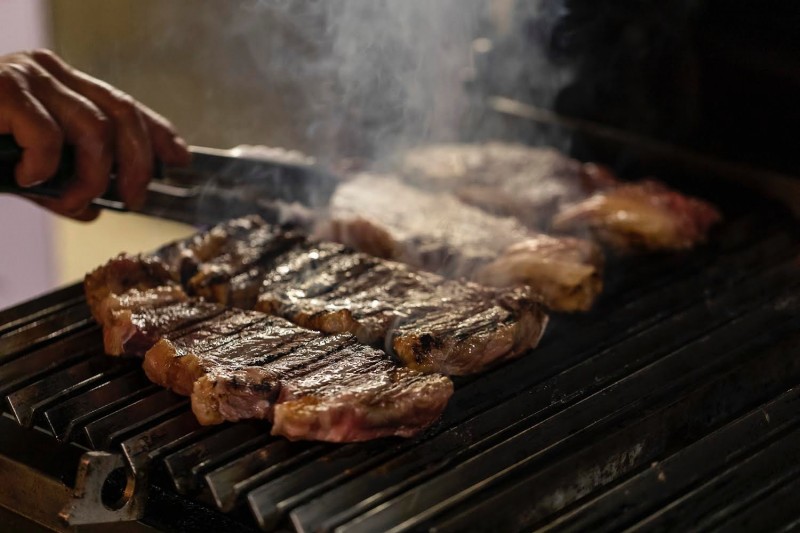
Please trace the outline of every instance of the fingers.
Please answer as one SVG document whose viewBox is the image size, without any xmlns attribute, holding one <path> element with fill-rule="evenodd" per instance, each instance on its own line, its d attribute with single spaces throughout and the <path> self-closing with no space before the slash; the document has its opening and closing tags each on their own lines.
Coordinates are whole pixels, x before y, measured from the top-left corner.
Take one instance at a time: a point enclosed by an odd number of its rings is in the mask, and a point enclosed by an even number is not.
<svg viewBox="0 0 800 533">
<path fill-rule="evenodd" d="M 63 135 L 57 123 L 40 102 L 21 86 L 18 73 L 12 69 L 0 69 L 0 132 L 12 133 L 17 142 L 23 149 L 22 159 L 15 169 L 16 180 L 22 187 L 31 187 L 48 179 L 54 175 L 58 167 L 63 139 Z"/>
<path fill-rule="evenodd" d="M 68 210 L 64 207 L 61 199 L 56 199 L 26 196 L 27 199 L 43 207 L 48 210 L 60 215 L 82 222 L 87 222 L 95 220 L 100 215 L 100 211 L 97 207 L 91 206 L 85 208 L 77 212 Z"/>
<path fill-rule="evenodd" d="M 158 159 L 168 165 L 183 166 L 190 164 L 191 156 L 187 144 L 181 137 L 179 137 L 171 123 L 161 116 L 144 105 L 139 104 L 153 144 L 154 151 Z"/>
<path fill-rule="evenodd" d="M 158 159 L 169 165 L 187 164 L 191 158 L 186 145 L 168 121 L 119 90 L 72 68 L 47 50 L 0 57 L 0 133 L 11 133 L 23 149 L 23 156 L 16 170 L 17 181 L 24 186 L 31 186 L 50 179 L 57 170 L 63 143 L 73 145 L 76 150 L 77 180 L 71 183 L 61 199 L 42 200 L 38 203 L 61 214 L 84 220 L 94 218 L 94 210 L 87 211 L 88 203 L 107 189 L 112 164 L 116 161 L 117 187 L 122 200 L 133 210 L 141 207 L 145 199 L 148 181 L 152 178 L 154 161 Z"/>
<path fill-rule="evenodd" d="M 34 52 L 31 57 L 65 87 L 91 101 L 111 121 L 115 135 L 114 143 L 117 165 L 118 189 L 121 197 L 133 210 L 141 207 L 145 200 L 147 184 L 153 173 L 154 152 L 149 130 L 139 106 L 132 98 L 124 93 L 86 75 L 73 70 L 51 53 L 43 52 Z"/>
<path fill-rule="evenodd" d="M 184 165 L 189 163 L 190 157 L 186 144 L 176 133 L 172 125 L 165 119 L 142 104 L 135 101 L 129 96 L 103 82 L 71 68 L 56 56 L 48 52 L 36 52 L 32 55 L 36 61 L 63 84 L 78 93 L 90 99 L 113 121 L 115 129 L 118 133 L 117 152 L 121 192 L 123 199 L 130 202 L 134 206 L 142 200 L 148 180 L 152 177 L 152 166 L 154 157 L 169 165 Z"/>
<path fill-rule="evenodd" d="M 36 64 L 27 65 L 27 81 L 30 92 L 46 107 L 63 131 L 66 142 L 74 146 L 76 151 L 76 179 L 70 183 L 60 199 L 60 209 L 71 215 L 76 215 L 84 211 L 92 199 L 102 195 L 108 188 L 109 177 L 114 158 L 113 147 L 115 137 L 111 122 L 92 102 L 63 85 Z"/>
</svg>

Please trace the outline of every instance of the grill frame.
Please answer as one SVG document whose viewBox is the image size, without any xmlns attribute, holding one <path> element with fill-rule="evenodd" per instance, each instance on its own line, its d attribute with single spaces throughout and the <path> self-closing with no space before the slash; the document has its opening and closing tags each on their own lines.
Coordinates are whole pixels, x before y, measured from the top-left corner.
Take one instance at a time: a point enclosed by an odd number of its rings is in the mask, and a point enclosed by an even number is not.
<svg viewBox="0 0 800 533">
<path fill-rule="evenodd" d="M 795 469 L 775 454 L 800 447 L 798 396 L 800 362 L 794 364 L 790 342 L 800 341 L 800 269 L 797 231 L 787 214 L 753 198 L 741 197 L 721 201 L 729 219 L 713 236 L 708 246 L 692 253 L 658 257 L 610 258 L 608 286 L 593 313 L 555 317 L 538 350 L 480 376 L 456 380 L 456 392 L 441 421 L 418 438 L 343 445 L 291 442 L 266 436 L 267 425 L 250 422 L 203 429 L 193 419 L 186 400 L 139 380 L 135 364 L 102 356 L 98 329 L 91 321 L 79 285 L 72 285 L 0 313 L 0 393 L 22 423 L 52 430 L 70 443 L 52 445 L 81 451 L 94 448 L 120 454 L 137 482 L 150 488 L 146 510 L 139 523 L 165 530 L 207 530 L 211 523 L 232 531 L 292 527 L 300 531 L 344 531 L 426 529 L 449 531 L 481 528 L 566 530 L 634 527 L 638 529 L 689 527 L 698 509 L 715 508 L 701 526 L 745 526 L 773 496 L 778 510 L 768 518 L 777 525 L 792 524 L 800 515 L 790 504 Z M 712 492 L 730 478 L 749 481 L 756 489 L 714 499 Z M 630 485 L 653 498 L 637 504 L 623 490 Z M 725 434 L 751 436 L 741 447 L 730 447 Z M 125 393 L 112 406 L 101 401 Z M 582 490 L 564 489 L 567 478 Z M 725 461 L 701 461 L 718 453 Z"/>
</svg>

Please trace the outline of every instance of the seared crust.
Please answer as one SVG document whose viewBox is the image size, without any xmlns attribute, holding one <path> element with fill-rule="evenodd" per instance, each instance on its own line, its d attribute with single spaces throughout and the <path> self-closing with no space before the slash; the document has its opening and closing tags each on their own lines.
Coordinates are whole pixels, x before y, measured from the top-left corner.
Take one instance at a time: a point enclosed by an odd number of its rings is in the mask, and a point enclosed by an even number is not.
<svg viewBox="0 0 800 533">
<path fill-rule="evenodd" d="M 705 241 L 709 228 L 722 219 L 720 213 L 710 204 L 701 200 L 683 195 L 654 180 L 646 180 L 638 183 L 627 184 L 595 194 L 585 200 L 563 208 L 554 219 L 553 224 L 556 229 L 573 231 L 589 229 L 604 243 L 623 250 L 645 250 L 652 251 L 689 249 Z"/>
<path fill-rule="evenodd" d="M 100 324 L 104 324 L 109 318 L 114 306 L 106 301 L 109 297 L 122 295 L 134 289 L 143 293 L 149 289 L 165 286 L 170 288 L 170 293 L 176 298 L 181 298 L 185 299 L 185 295 L 167 266 L 157 258 L 135 255 L 121 254 L 85 276 L 84 289 L 88 305 L 94 317 Z M 175 301 L 168 299 L 164 301 Z M 161 294 L 166 296 L 166 292 Z"/>
<path fill-rule="evenodd" d="M 387 347 L 407 366 L 422 371 L 458 375 L 480 372 L 496 362 L 515 357 L 537 345 L 547 321 L 537 295 L 527 288 L 493 289 L 462 281 L 446 280 L 435 274 L 416 271 L 404 264 L 384 261 L 331 243 L 322 243 L 293 250 L 277 261 L 275 270 L 266 278 L 257 309 L 284 317 L 299 325 L 327 333 L 353 333 L 361 342 Z"/>
<path fill-rule="evenodd" d="M 411 436 L 426 428 L 439 417 L 452 393 L 452 383 L 443 376 L 427 376 L 411 370 L 400 368 L 379 350 L 360 344 L 350 335 L 323 337 L 319 333 L 299 328 L 279 318 L 243 311 L 230 311 L 199 328 L 159 342 L 145 355 L 145 371 L 151 380 L 180 394 L 191 396 L 193 411 L 203 425 L 247 419 L 273 420 L 272 433 L 290 438 L 344 442 L 364 440 L 385 436 Z"/>
<path fill-rule="evenodd" d="M 513 218 L 495 216 L 463 203 L 450 194 L 442 192 L 427 192 L 410 186 L 390 177 L 363 174 L 340 186 L 333 199 L 332 218 L 317 228 L 317 237 L 336 241 L 366 253 L 395 260 L 454 279 L 466 278 L 488 285 L 503 287 L 515 284 L 528 284 L 539 294 L 548 308 L 560 311 L 587 310 L 600 292 L 603 262 L 601 250 L 591 242 L 571 237 L 553 237 L 532 232 Z"/>
<path fill-rule="evenodd" d="M 500 287 L 524 284 L 536 288 L 545 302 L 558 302 L 558 311 L 588 311 L 602 290 L 603 255 L 595 244 L 585 240 L 566 237 L 554 238 L 543 234 L 511 246 L 496 259 L 480 268 L 474 276 L 475 280 L 486 285 Z"/>
</svg>

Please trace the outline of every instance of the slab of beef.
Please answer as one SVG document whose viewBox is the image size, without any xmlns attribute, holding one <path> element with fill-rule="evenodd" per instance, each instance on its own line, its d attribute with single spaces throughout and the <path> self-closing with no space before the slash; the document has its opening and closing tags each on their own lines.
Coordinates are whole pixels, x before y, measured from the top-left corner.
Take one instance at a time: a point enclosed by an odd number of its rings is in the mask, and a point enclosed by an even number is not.
<svg viewBox="0 0 800 533">
<path fill-rule="evenodd" d="M 338 241 L 365 253 L 402 262 L 452 278 L 464 277 L 497 286 L 528 285 L 541 295 L 546 305 L 555 311 L 587 310 L 602 289 L 602 255 L 597 246 L 588 241 L 571 237 L 553 237 L 533 232 L 511 217 L 499 217 L 465 204 L 448 193 L 424 191 L 388 176 L 360 174 L 339 187 L 332 200 L 330 219 L 319 225 L 317 236 L 323 239 Z"/>
<path fill-rule="evenodd" d="M 151 380 L 178 393 L 191 396 L 193 411 L 201 423 L 209 424 L 246 419 L 265 419 L 273 422 L 272 433 L 290 438 L 339 442 L 359 441 L 388 436 L 412 436 L 428 426 L 439 417 L 453 391 L 452 383 L 445 376 L 424 374 L 397 366 L 384 352 L 359 343 L 352 335 L 325 336 L 297 326 L 285 320 L 251 311 L 227 310 L 222 314 L 188 329 L 168 334 L 145 354 L 144 369 Z"/>
<path fill-rule="evenodd" d="M 402 156 L 399 167 L 400 173 L 409 181 L 420 187 L 451 192 L 464 202 L 496 214 L 516 217 L 529 227 L 547 231 L 551 219 L 563 204 L 580 200 L 595 191 L 619 183 L 610 171 L 597 165 L 582 163 L 566 156 L 555 149 L 500 142 L 488 142 L 481 144 L 441 144 L 424 146 L 410 150 Z"/>
<path fill-rule="evenodd" d="M 330 337 L 297 326 L 285 320 L 252 311 L 237 310 L 186 295 L 160 258 L 121 255 L 88 275 L 85 285 L 92 312 L 103 327 L 106 350 L 109 354 L 145 355 L 144 369 L 151 380 L 178 393 L 191 396 L 193 410 L 201 423 L 209 424 L 255 418 L 273 421 L 273 433 L 295 439 L 325 440 L 338 442 L 364 440 L 390 435 L 410 436 L 429 426 L 440 414 L 452 393 L 452 383 L 443 376 L 424 374 L 397 366 L 383 351 L 359 344 L 350 334 Z"/>
<path fill-rule="evenodd" d="M 418 271 L 404 264 L 382 260 L 332 243 L 319 243 L 298 247 L 279 258 L 273 271 L 265 278 L 257 309 L 286 318 L 299 325 L 327 333 L 353 332 L 362 343 L 384 346 L 398 357 L 406 367 L 423 371 L 457 375 L 479 372 L 499 361 L 516 357 L 536 346 L 545 328 L 547 319 L 536 296 L 529 288 L 489 288 L 465 281 L 447 280 L 435 274 Z"/>
<path fill-rule="evenodd" d="M 640 182 L 623 185 L 595 193 L 587 199 L 564 207 L 553 220 L 553 227 L 558 230 L 591 229 L 602 241 L 624 250 L 641 250 L 656 251 L 689 249 L 704 241 L 711 226 L 721 219 L 719 212 L 709 203 L 680 194 L 655 181 L 646 180 Z"/>
<path fill-rule="evenodd" d="M 84 284 L 87 300 L 94 317 L 103 327 L 105 353 L 112 355 L 143 355 L 163 334 L 219 314 L 222 310 L 216 305 L 191 300 L 163 263 L 157 257 L 131 256 L 123 254 L 87 275 Z"/>
<path fill-rule="evenodd" d="M 450 190 L 463 201 L 493 213 L 514 216 L 531 228 L 543 231 L 571 231 L 582 235 L 589 229 L 601 243 L 623 250 L 673 250 L 690 248 L 704 241 L 710 226 L 720 219 L 719 213 L 708 203 L 679 193 L 651 179 L 628 184 L 619 180 L 606 168 L 592 164 L 582 164 L 550 148 L 540 148 L 494 142 L 482 144 L 446 144 L 423 147 L 408 151 L 400 165 L 401 173 L 409 180 L 422 187 L 433 187 L 438 190 Z"/>
<path fill-rule="evenodd" d="M 241 308 L 252 308 L 256 301 L 259 285 L 259 275 L 269 269 L 274 258 L 287 249 L 304 241 L 303 235 L 295 231 L 287 231 L 267 223 L 258 216 L 248 216 L 223 223 L 183 241 L 176 242 L 161 248 L 156 254 L 181 281 L 190 294 L 207 298 L 223 304 Z"/>
</svg>

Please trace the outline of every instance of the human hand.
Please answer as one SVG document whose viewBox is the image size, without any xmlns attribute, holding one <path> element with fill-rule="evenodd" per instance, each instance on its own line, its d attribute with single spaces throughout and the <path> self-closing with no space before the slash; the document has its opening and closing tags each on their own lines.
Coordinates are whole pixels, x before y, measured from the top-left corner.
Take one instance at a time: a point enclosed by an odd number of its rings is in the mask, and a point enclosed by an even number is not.
<svg viewBox="0 0 800 533">
<path fill-rule="evenodd" d="M 135 210 L 143 205 L 155 158 L 170 166 L 188 164 L 190 156 L 185 143 L 167 120 L 121 91 L 70 66 L 50 51 L 40 50 L 0 56 L 0 133 L 11 133 L 23 150 L 23 156 L 14 173 L 19 186 L 29 187 L 42 183 L 54 175 L 57 169 L 63 144 L 75 146 L 77 178 L 67 188 L 60 199 L 35 199 L 37 203 L 57 213 L 81 220 L 93 220 L 99 212 L 90 205 L 91 200 L 103 194 L 107 190 L 112 164 L 117 163 L 118 193 L 128 207 Z"/>
</svg>

